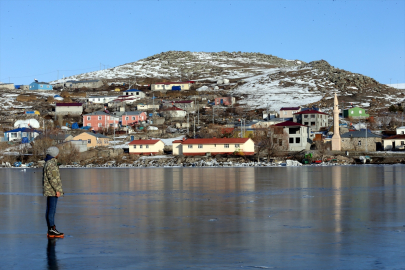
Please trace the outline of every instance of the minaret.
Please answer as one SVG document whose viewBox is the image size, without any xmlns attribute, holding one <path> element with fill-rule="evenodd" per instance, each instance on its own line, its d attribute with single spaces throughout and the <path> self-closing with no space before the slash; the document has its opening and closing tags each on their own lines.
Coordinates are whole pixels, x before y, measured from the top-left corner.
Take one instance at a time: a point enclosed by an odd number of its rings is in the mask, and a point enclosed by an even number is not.
<svg viewBox="0 0 405 270">
<path fill-rule="evenodd" d="M 341 151 L 341 139 L 339 131 L 339 113 L 338 102 L 336 92 L 334 98 L 333 117 L 333 121 L 334 131 L 331 142 L 332 144 L 332 150 L 335 151 Z"/>
</svg>

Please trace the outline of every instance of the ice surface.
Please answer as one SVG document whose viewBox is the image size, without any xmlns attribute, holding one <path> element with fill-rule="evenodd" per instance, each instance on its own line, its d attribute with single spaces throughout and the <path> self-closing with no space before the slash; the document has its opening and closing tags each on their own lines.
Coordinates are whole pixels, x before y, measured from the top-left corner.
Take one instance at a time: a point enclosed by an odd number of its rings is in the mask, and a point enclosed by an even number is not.
<svg viewBox="0 0 405 270">
<path fill-rule="evenodd" d="M 45 199 L 42 195 L 41 181 L 42 169 L 1 169 L 0 186 L 0 241 L 2 248 L 0 269 L 238 269 L 267 268 L 286 269 L 400 269 L 404 267 L 403 252 L 405 245 L 405 213 L 402 209 L 405 202 L 405 181 L 402 176 L 405 172 L 405 165 L 388 166 L 242 168 L 230 168 L 110 169 L 61 169 L 65 196 L 59 199 L 56 217 L 56 227 L 66 235 L 64 239 L 48 241 L 46 237 L 45 213 Z"/>
</svg>

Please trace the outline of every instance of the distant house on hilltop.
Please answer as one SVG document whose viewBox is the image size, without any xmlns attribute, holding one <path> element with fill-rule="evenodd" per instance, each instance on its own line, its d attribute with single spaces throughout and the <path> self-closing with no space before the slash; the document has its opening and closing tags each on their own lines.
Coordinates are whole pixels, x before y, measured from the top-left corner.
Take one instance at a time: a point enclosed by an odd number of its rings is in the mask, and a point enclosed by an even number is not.
<svg viewBox="0 0 405 270">
<path fill-rule="evenodd" d="M 44 82 L 40 82 L 34 81 L 36 82 L 32 82 L 29 86 L 29 90 L 53 90 L 53 86 L 48 83 Z"/>
<path fill-rule="evenodd" d="M 169 90 L 180 91 L 189 90 L 191 86 L 194 82 L 192 81 L 188 81 L 184 82 L 166 82 L 151 84 L 151 90 L 154 91 L 165 91 Z"/>
</svg>

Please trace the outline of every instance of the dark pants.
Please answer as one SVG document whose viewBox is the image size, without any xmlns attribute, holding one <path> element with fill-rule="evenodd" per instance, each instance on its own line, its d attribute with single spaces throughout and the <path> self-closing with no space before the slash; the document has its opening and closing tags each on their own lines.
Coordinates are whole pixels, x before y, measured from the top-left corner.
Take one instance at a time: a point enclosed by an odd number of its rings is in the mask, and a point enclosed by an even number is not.
<svg viewBox="0 0 405 270">
<path fill-rule="evenodd" d="M 59 197 L 53 196 L 49 196 L 48 198 L 47 196 L 47 201 L 46 216 L 46 220 L 48 228 L 49 229 L 53 226 L 55 225 L 54 220 L 58 198 Z"/>
</svg>

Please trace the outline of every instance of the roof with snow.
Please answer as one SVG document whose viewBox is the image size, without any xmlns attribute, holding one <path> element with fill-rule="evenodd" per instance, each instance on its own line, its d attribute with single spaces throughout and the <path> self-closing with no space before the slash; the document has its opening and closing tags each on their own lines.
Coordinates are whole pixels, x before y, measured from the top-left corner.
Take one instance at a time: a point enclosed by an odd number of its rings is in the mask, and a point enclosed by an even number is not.
<svg viewBox="0 0 405 270">
<path fill-rule="evenodd" d="M 301 108 L 299 107 L 283 107 L 279 110 L 281 111 L 288 110 L 298 110 Z"/>
<path fill-rule="evenodd" d="M 287 121 L 280 123 L 279 123 L 271 126 L 286 126 L 284 127 L 289 126 L 303 126 L 307 127 L 306 126 L 292 121 Z"/>
<path fill-rule="evenodd" d="M 141 140 L 134 140 L 129 143 L 129 145 L 142 145 L 151 144 L 155 144 L 160 141 L 162 140 L 152 140 L 154 139 L 147 140 L 143 140 L 139 139 Z"/>
<path fill-rule="evenodd" d="M 189 139 L 182 141 L 181 140 L 181 144 L 225 144 L 244 143 L 246 142 L 250 139 L 248 138 L 203 138 L 199 139 Z M 175 141 L 173 142 L 177 142 L 179 141 Z"/>
<path fill-rule="evenodd" d="M 316 110 L 304 110 L 306 111 L 302 111 L 295 113 L 294 114 L 294 115 L 301 114 L 319 114 L 328 115 L 328 114 L 321 112 L 320 112 Z"/>
</svg>

